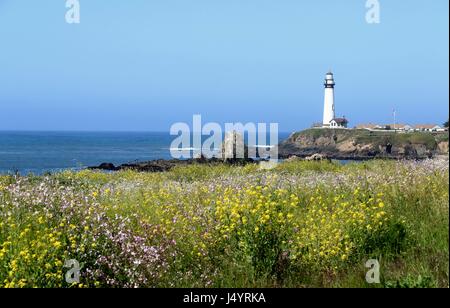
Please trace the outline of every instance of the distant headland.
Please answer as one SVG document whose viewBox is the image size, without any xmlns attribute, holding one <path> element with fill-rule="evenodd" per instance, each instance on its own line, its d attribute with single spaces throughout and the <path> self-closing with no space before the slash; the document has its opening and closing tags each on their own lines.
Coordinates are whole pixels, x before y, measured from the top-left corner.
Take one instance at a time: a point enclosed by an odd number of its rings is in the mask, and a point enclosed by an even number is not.
<svg viewBox="0 0 450 308">
<path fill-rule="evenodd" d="M 361 129 L 324 129 L 310 129 L 294 133 L 286 140 L 279 145 L 279 153 L 281 158 L 288 158 L 293 156 L 297 156 L 302 158 L 317 154 L 333 159 L 369 159 L 378 158 L 401 159 L 420 159 L 431 158 L 440 155 L 448 155 L 449 151 L 449 132 L 396 132 L 380 131 Z"/>
</svg>

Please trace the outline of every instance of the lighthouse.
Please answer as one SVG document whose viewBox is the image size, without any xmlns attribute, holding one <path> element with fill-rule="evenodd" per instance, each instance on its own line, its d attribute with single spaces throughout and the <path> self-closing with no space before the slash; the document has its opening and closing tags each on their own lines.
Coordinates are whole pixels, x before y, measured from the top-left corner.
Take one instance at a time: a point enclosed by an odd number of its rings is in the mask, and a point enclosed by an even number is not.
<svg viewBox="0 0 450 308">
<path fill-rule="evenodd" d="M 335 111 L 334 94 L 334 90 L 335 84 L 334 77 L 332 72 L 328 72 L 326 75 L 325 82 L 324 86 L 325 86 L 324 106 L 323 121 L 323 125 L 324 127 L 328 127 L 330 126 L 333 119 L 335 119 Z"/>
</svg>

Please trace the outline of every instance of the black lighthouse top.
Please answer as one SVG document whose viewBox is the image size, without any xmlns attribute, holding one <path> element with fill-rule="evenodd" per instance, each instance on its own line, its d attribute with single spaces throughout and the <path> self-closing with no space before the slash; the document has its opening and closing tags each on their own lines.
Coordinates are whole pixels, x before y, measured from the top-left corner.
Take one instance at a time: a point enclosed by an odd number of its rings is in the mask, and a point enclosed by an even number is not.
<svg viewBox="0 0 450 308">
<path fill-rule="evenodd" d="M 326 74 L 325 82 L 324 84 L 325 88 L 334 88 L 335 84 L 333 74 L 331 71 Z"/>
</svg>

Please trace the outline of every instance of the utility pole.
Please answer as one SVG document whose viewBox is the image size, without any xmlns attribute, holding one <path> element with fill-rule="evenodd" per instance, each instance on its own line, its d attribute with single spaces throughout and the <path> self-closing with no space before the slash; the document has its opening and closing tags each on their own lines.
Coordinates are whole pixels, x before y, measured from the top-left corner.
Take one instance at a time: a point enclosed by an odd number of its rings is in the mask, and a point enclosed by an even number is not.
<svg viewBox="0 0 450 308">
<path fill-rule="evenodd" d="M 397 131 L 396 126 L 396 111 L 394 107 L 393 111 L 394 121 L 394 132 L 396 132 Z"/>
</svg>

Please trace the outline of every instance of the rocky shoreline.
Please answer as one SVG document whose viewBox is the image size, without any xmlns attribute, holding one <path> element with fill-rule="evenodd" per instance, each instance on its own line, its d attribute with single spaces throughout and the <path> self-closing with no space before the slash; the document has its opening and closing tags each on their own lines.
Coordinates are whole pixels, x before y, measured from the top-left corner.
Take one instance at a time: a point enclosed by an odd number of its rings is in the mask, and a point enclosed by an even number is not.
<svg viewBox="0 0 450 308">
<path fill-rule="evenodd" d="M 200 159 L 178 160 L 174 159 L 170 160 L 162 160 L 164 159 L 143 162 L 122 164 L 117 166 L 111 163 L 103 163 L 97 166 L 91 166 L 86 169 L 92 170 L 113 171 L 131 170 L 141 172 L 167 172 L 178 166 L 185 166 L 197 164 L 214 166 L 217 165 L 226 164 L 236 166 L 244 166 L 248 164 L 256 164 L 267 160 L 240 159 L 224 161 L 220 159 L 213 158 L 211 159 Z M 426 159 L 425 157 L 419 158 L 407 158 L 400 156 L 361 156 L 363 155 L 355 156 L 327 155 L 323 154 L 316 154 L 310 155 L 291 155 L 279 158 L 282 160 L 287 161 L 303 160 L 310 161 L 332 160 L 343 161 L 366 161 L 376 159 L 396 160 L 407 159 L 413 159 L 417 160 Z"/>
<path fill-rule="evenodd" d="M 244 166 L 250 164 L 257 164 L 265 160 L 243 159 L 225 160 L 214 158 L 210 159 L 196 159 L 180 160 L 176 159 L 166 160 L 162 159 L 135 163 L 129 163 L 118 165 L 117 166 L 111 163 L 103 163 L 97 166 L 91 166 L 86 168 L 90 170 L 111 171 L 118 171 L 131 170 L 141 172 L 151 172 L 155 173 L 162 172 L 167 172 L 178 166 L 187 166 L 196 164 L 214 166 L 226 164 L 233 166 Z M 342 161 L 365 161 L 375 159 L 382 159 L 395 160 L 404 159 L 404 157 L 388 156 L 383 157 L 379 156 L 378 157 L 362 156 L 346 156 L 332 155 L 328 156 L 323 154 L 314 154 L 309 156 L 307 155 L 303 156 L 293 155 L 286 157 L 280 157 L 281 160 L 286 161 L 304 160 L 309 161 L 335 160 Z"/>
<path fill-rule="evenodd" d="M 92 166 L 87 168 L 91 170 L 113 171 L 130 170 L 142 172 L 165 172 L 169 171 L 175 167 L 180 166 L 186 166 L 196 164 L 209 165 L 213 166 L 214 165 L 227 164 L 231 165 L 240 166 L 257 163 L 257 161 L 252 159 L 230 159 L 224 160 L 216 158 L 206 159 L 208 158 L 200 158 L 196 159 L 192 159 L 182 160 L 176 159 L 166 160 L 162 159 L 150 161 L 133 163 L 129 163 L 123 164 L 116 166 L 111 163 L 103 163 L 98 166 Z"/>
<path fill-rule="evenodd" d="M 377 133 L 361 130 L 310 129 L 293 134 L 279 145 L 279 159 L 284 160 L 320 160 L 361 161 L 377 159 L 399 160 L 404 159 L 419 160 L 432 158 L 440 156 L 448 156 L 449 151 L 448 140 L 448 132 L 444 134 L 417 133 L 411 134 Z M 177 159 L 163 160 L 164 159 L 142 162 L 121 164 L 117 166 L 111 163 L 103 163 L 98 166 L 89 167 L 87 169 L 109 171 L 131 170 L 143 172 L 167 172 L 177 166 L 185 166 L 194 164 L 213 165 L 227 164 L 232 165 L 238 165 L 257 164 L 263 160 L 257 159 L 233 159 L 203 158 L 181 160 Z"/>
</svg>

